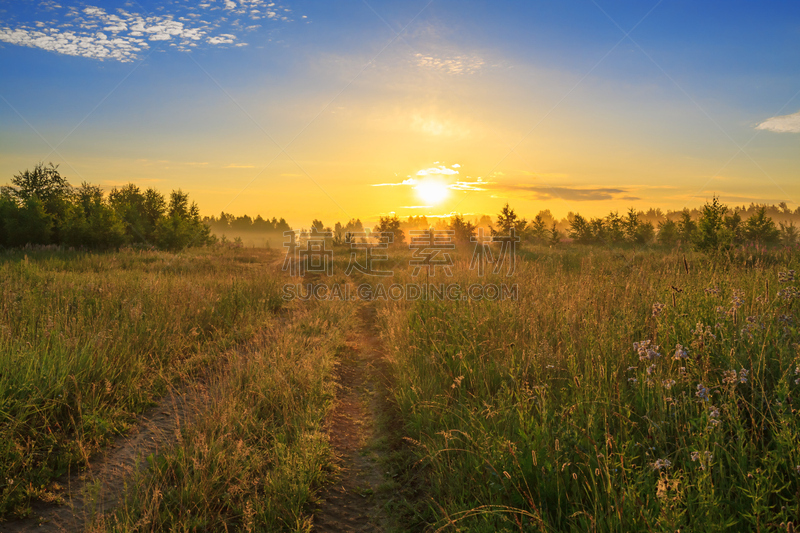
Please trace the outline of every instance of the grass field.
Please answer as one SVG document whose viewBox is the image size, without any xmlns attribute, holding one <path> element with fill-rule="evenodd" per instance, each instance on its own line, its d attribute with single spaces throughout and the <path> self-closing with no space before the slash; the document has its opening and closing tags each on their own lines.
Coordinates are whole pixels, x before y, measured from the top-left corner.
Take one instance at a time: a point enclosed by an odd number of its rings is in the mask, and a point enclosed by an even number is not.
<svg viewBox="0 0 800 533">
<path fill-rule="evenodd" d="M 277 279 L 251 263 L 247 253 L 234 254 L 217 249 L 183 255 L 128 251 L 111 254 L 87 254 L 53 251 L 7 252 L 0 257 L 0 421 L 0 517 L 27 515 L 31 498 L 53 499 L 50 481 L 86 461 L 99 448 L 129 428 L 135 414 L 154 402 L 170 383 L 176 383 L 215 363 L 217 354 L 248 339 L 282 305 Z"/>
<path fill-rule="evenodd" d="M 530 250 L 518 265 L 519 302 L 394 302 L 383 306 L 381 327 L 396 370 L 394 394 L 405 433 L 429 490 L 417 504 L 416 526 L 469 531 L 754 531 L 783 530 L 800 515 L 800 449 L 797 396 L 800 391 L 800 361 L 796 311 L 797 285 L 790 271 L 797 267 L 796 252 L 749 253 L 717 258 L 668 252 L 625 252 L 574 248 L 562 251 Z"/>
<path fill-rule="evenodd" d="M 335 369 L 358 308 L 369 304 L 378 311 L 372 328 L 381 335 L 390 376 L 384 431 L 393 435 L 384 449 L 388 512 L 398 531 L 785 531 L 800 513 L 800 447 L 797 396 L 800 391 L 800 338 L 797 331 L 798 253 L 789 249 L 743 251 L 714 257 L 675 250 L 616 250 L 577 246 L 552 249 L 537 246 L 520 250 L 512 277 L 468 270 L 469 256 L 458 256 L 451 279 L 411 277 L 408 251 L 393 256 L 394 277 L 343 276 L 348 260 L 346 248 L 334 258 L 335 277 L 289 280 L 280 271 L 280 254 L 268 250 L 208 248 L 181 255 L 131 251 L 96 255 L 57 251 L 21 251 L 2 255 L 0 289 L 0 516 L 7 519 L 28 514 L 32 501 L 58 498 L 54 478 L 81 465 L 134 422 L 134 415 L 156 402 L 170 384 L 202 382 L 208 405 L 143 471 L 128 479 L 124 501 L 115 512 L 96 517 L 85 526 L 92 531 L 308 531 L 313 525 L 313 503 L 336 470 L 323 422 L 337 394 Z M 439 282 L 517 284 L 517 298 L 500 301 L 379 299 L 373 302 L 283 300 L 284 282 L 362 284 Z"/>
</svg>

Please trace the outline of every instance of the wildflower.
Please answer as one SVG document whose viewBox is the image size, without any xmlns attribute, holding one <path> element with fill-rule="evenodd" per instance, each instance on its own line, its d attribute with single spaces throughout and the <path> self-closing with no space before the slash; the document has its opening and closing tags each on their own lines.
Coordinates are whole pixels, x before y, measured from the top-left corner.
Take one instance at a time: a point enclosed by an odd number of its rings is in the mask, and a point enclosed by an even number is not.
<svg viewBox="0 0 800 533">
<path fill-rule="evenodd" d="M 739 372 L 739 382 L 742 383 L 747 383 L 748 379 L 749 371 L 745 369 L 742 367 Z"/>
<path fill-rule="evenodd" d="M 646 341 L 634 342 L 633 347 L 637 351 L 640 360 L 654 360 L 662 355 L 657 351 L 661 348 L 656 345 L 651 345 L 651 340 L 644 340 Z"/>
<path fill-rule="evenodd" d="M 737 372 L 734 370 L 723 371 L 723 384 L 735 384 L 738 380 Z"/>
<path fill-rule="evenodd" d="M 627 368 L 627 371 L 630 371 L 635 370 L 639 367 L 633 366 L 631 366 Z"/>
<path fill-rule="evenodd" d="M 782 289 L 777 293 L 777 297 L 786 300 L 790 300 L 800 298 L 800 291 L 798 291 L 797 287 L 793 286 L 789 286 Z"/>
<path fill-rule="evenodd" d="M 719 295 L 720 291 L 717 287 L 709 287 L 705 289 L 706 294 Z"/>
<path fill-rule="evenodd" d="M 696 396 L 705 401 L 709 401 L 709 395 L 708 390 L 702 383 L 698 383 L 697 388 Z"/>
<path fill-rule="evenodd" d="M 675 352 L 673 356 L 673 360 L 678 360 L 688 358 L 688 354 L 687 352 L 682 345 L 678 344 L 676 344 Z"/>
<path fill-rule="evenodd" d="M 646 368 L 646 370 L 648 375 L 652 375 L 653 373 L 656 369 L 656 365 L 654 364 L 653 364 Z"/>
<path fill-rule="evenodd" d="M 628 378 L 628 381 L 632 383 L 632 384 L 636 384 L 638 383 L 638 379 L 634 377 L 630 377 L 632 378 Z"/>
<path fill-rule="evenodd" d="M 555 367 L 552 365 L 546 365 L 547 370 L 548 369 L 551 369 Z"/>
<path fill-rule="evenodd" d="M 665 308 L 666 306 L 665 304 L 657 302 L 655 302 L 652 306 L 652 316 L 655 317 L 659 316 Z"/>
<path fill-rule="evenodd" d="M 668 390 L 676 383 L 674 379 L 667 379 L 669 380 L 664 380 L 662 383 L 663 387 Z"/>
<path fill-rule="evenodd" d="M 662 468 L 669 468 L 672 464 L 670 460 L 666 459 L 658 459 L 653 463 L 653 467 L 656 471 Z"/>
<path fill-rule="evenodd" d="M 735 309 L 742 307 L 744 303 L 744 291 L 738 290 L 734 290 L 731 299 L 731 303 Z"/>
<path fill-rule="evenodd" d="M 705 471 L 705 467 L 710 463 L 713 458 L 713 454 L 708 451 L 701 452 L 697 451 L 691 452 L 691 460 L 694 462 L 700 462 L 700 468 Z"/>
<path fill-rule="evenodd" d="M 698 322 L 695 329 L 692 333 L 695 337 L 691 344 L 695 348 L 704 348 L 707 339 L 716 340 L 716 336 L 713 334 L 710 326 L 704 326 L 702 322 Z"/>
<path fill-rule="evenodd" d="M 786 272 L 778 272 L 778 281 L 782 283 L 792 282 L 795 281 L 795 270 L 790 270 Z"/>
</svg>

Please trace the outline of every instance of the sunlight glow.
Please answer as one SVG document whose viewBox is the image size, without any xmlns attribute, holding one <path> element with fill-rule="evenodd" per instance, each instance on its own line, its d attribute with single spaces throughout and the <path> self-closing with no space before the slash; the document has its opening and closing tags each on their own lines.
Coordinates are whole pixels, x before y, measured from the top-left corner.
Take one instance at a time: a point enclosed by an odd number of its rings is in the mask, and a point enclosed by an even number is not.
<svg viewBox="0 0 800 533">
<path fill-rule="evenodd" d="M 449 193 L 449 189 L 447 184 L 437 180 L 424 180 L 414 187 L 420 199 L 429 205 L 437 205 L 447 198 Z"/>
</svg>

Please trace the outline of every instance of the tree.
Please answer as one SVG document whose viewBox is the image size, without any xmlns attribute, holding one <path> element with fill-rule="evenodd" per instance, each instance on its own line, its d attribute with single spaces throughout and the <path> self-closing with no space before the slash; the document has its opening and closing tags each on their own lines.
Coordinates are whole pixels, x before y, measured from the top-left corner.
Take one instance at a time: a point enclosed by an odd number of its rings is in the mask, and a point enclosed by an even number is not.
<svg viewBox="0 0 800 533">
<path fill-rule="evenodd" d="M 569 236 L 577 243 L 584 244 L 589 244 L 593 242 L 593 233 L 586 219 L 579 214 L 575 214 L 570 223 L 570 228 L 568 232 Z"/>
<path fill-rule="evenodd" d="M 128 242 L 151 244 L 154 225 L 147 215 L 145 207 L 146 198 L 137 185 L 130 183 L 119 189 L 113 188 L 108 196 L 108 202 L 124 225 Z"/>
<path fill-rule="evenodd" d="M 697 229 L 697 224 L 691 217 L 691 213 L 685 208 L 681 214 L 681 218 L 677 225 L 678 234 L 682 245 L 688 245 L 692 243 Z"/>
<path fill-rule="evenodd" d="M 764 244 L 776 243 L 780 237 L 780 231 L 776 226 L 773 220 L 767 215 L 765 206 L 761 206 L 756 209 L 755 213 L 748 218 L 743 227 L 744 235 L 747 240 Z"/>
<path fill-rule="evenodd" d="M 658 223 L 658 230 L 657 239 L 660 244 L 668 246 L 673 246 L 677 243 L 680 236 L 678 225 L 675 221 L 668 219 Z"/>
<path fill-rule="evenodd" d="M 724 228 L 721 238 L 721 241 L 727 245 L 738 245 L 742 243 L 744 239 L 743 234 L 743 229 L 740 216 L 738 211 L 734 210 L 730 215 L 726 215 L 723 222 Z"/>
<path fill-rule="evenodd" d="M 798 232 L 793 222 L 786 223 L 780 222 L 781 241 L 784 245 L 789 246 L 793 246 L 797 243 L 798 239 Z"/>
<path fill-rule="evenodd" d="M 545 220 L 540 213 L 536 215 L 533 221 L 529 225 L 528 229 L 529 235 L 532 241 L 537 244 L 543 244 L 548 241 L 551 236 L 547 228 Z"/>
<path fill-rule="evenodd" d="M 23 246 L 27 244 L 50 244 L 53 225 L 53 217 L 44 209 L 44 203 L 34 194 L 26 198 L 20 206 L 8 197 L 0 198 L 0 216 L 2 216 L 2 232 L 0 236 L 0 244 L 12 247 Z"/>
<path fill-rule="evenodd" d="M 550 246 L 555 246 L 561 243 L 561 234 L 557 228 L 556 222 L 552 222 L 552 227 L 549 233 L 549 242 Z"/>
<path fill-rule="evenodd" d="M 12 196 L 16 198 L 21 206 L 33 197 L 36 196 L 44 211 L 51 216 L 52 236 L 56 243 L 60 242 L 60 226 L 64 219 L 71 203 L 72 195 L 72 188 L 66 179 L 59 174 L 58 167 L 51 163 L 47 166 L 40 162 L 32 171 L 26 170 L 12 177 L 10 192 Z"/>
<path fill-rule="evenodd" d="M 195 203 L 189 203 L 188 195 L 180 190 L 171 193 L 166 215 L 157 221 L 155 234 L 158 247 L 171 250 L 179 250 L 189 246 L 199 246 L 215 242 L 210 233 L 210 227 L 203 223 L 199 215 L 199 209 Z"/>
<path fill-rule="evenodd" d="M 405 239 L 403 230 L 400 227 L 400 221 L 396 215 L 389 217 L 380 217 L 378 225 L 374 228 L 374 232 L 379 234 L 380 242 L 392 244 L 396 246 L 403 244 Z"/>
<path fill-rule="evenodd" d="M 149 243 L 154 243 L 156 240 L 156 229 L 157 225 L 165 216 L 167 205 L 165 198 L 161 193 L 152 188 L 148 188 L 144 194 L 143 214 L 146 221 L 149 233 L 145 235 Z"/>
<path fill-rule="evenodd" d="M 451 220 L 449 227 L 450 230 L 454 231 L 454 239 L 457 244 L 469 244 L 475 235 L 476 226 L 472 223 L 466 220 L 460 215 L 455 215 Z"/>
<path fill-rule="evenodd" d="M 518 233 L 522 233 L 528 222 L 524 219 L 519 219 L 513 209 L 511 209 L 508 203 L 506 203 L 497 218 L 497 229 L 491 226 L 491 234 L 494 236 L 509 236 L 511 233 L 511 229 L 513 229 Z"/>
<path fill-rule="evenodd" d="M 616 211 L 612 211 L 606 218 L 603 225 L 605 229 L 605 241 L 609 244 L 621 244 L 625 239 L 625 228 L 626 224 Z"/>
<path fill-rule="evenodd" d="M 103 191 L 98 187 L 84 182 L 75 192 L 75 201 L 70 207 L 65 218 L 62 229 L 62 239 L 65 244 L 77 247 L 82 246 L 101 249 L 116 248 L 126 243 L 126 236 L 125 225 L 111 206 L 105 202 Z"/>
<path fill-rule="evenodd" d="M 697 224 L 697 230 L 694 236 L 693 242 L 696 248 L 701 251 L 715 251 L 730 244 L 724 237 L 723 231 L 724 225 L 724 216 L 727 211 L 727 207 L 719 201 L 718 197 L 714 196 L 711 202 L 706 202 L 702 209 L 700 217 Z"/>
</svg>

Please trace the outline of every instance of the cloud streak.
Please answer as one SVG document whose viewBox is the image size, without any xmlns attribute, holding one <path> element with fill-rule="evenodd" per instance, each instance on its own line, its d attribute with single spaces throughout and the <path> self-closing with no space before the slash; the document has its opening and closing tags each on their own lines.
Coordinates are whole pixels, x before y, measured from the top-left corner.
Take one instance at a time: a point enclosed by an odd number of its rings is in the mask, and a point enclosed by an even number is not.
<svg viewBox="0 0 800 533">
<path fill-rule="evenodd" d="M 800 111 L 793 114 L 773 117 L 769 118 L 758 125 L 755 129 L 764 130 L 781 133 L 800 133 Z"/>
<path fill-rule="evenodd" d="M 491 187 L 494 190 L 519 193 L 520 196 L 527 196 L 535 200 L 545 200 L 560 199 L 568 201 L 594 201 L 613 200 L 617 199 L 632 201 L 640 198 L 628 195 L 629 190 L 620 188 L 578 188 L 558 186 L 559 187 L 513 185 L 499 185 Z"/>
</svg>

